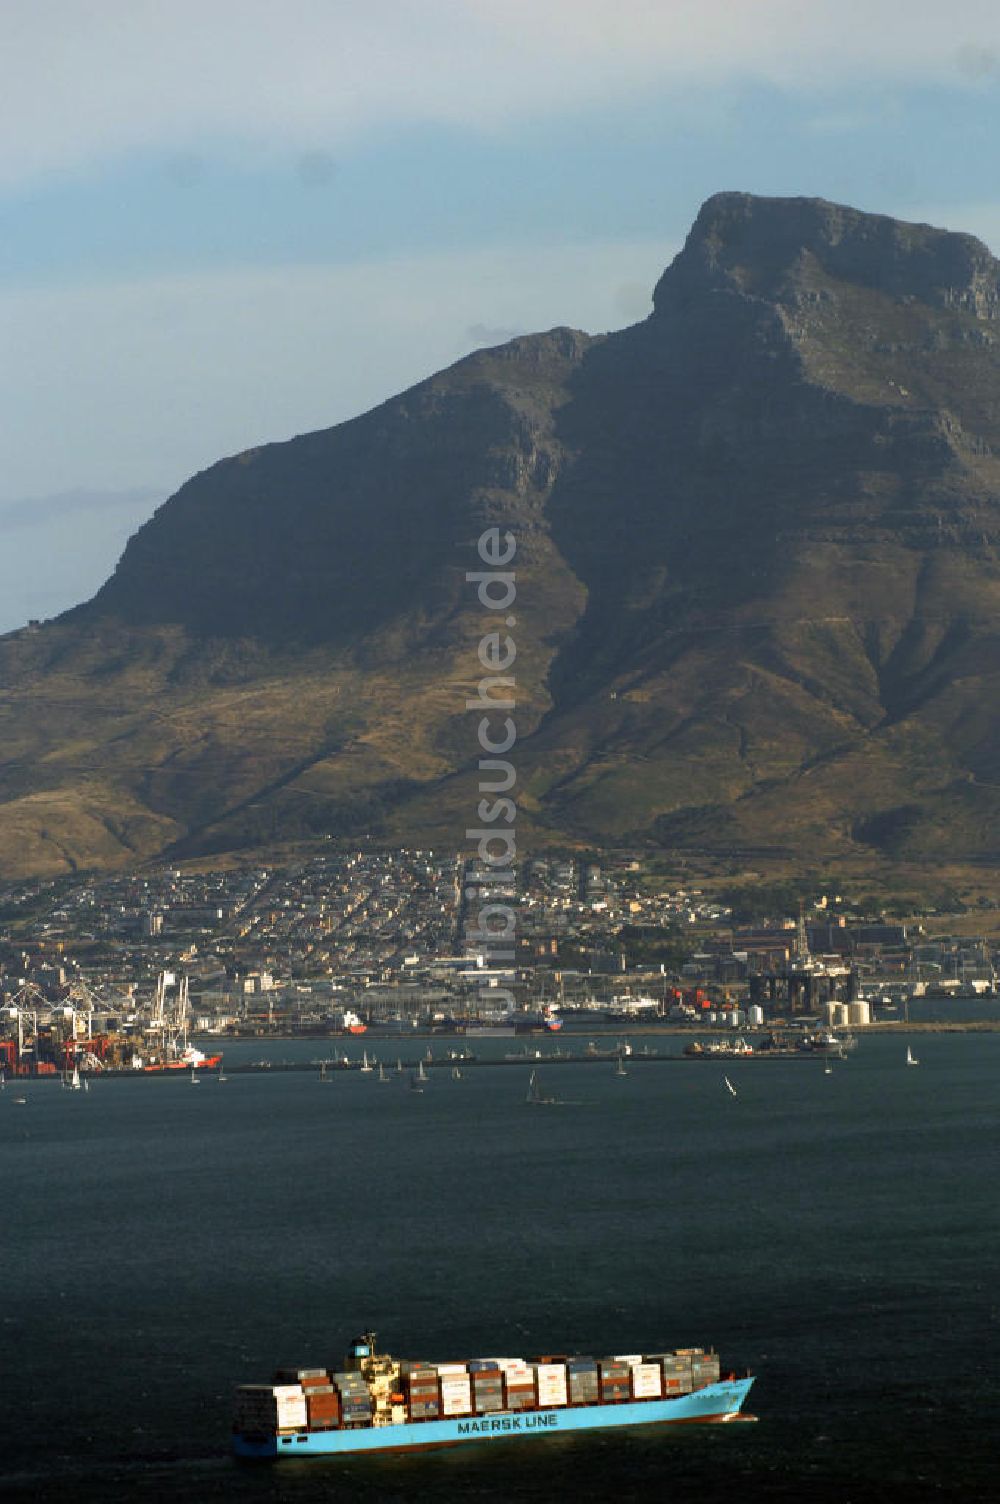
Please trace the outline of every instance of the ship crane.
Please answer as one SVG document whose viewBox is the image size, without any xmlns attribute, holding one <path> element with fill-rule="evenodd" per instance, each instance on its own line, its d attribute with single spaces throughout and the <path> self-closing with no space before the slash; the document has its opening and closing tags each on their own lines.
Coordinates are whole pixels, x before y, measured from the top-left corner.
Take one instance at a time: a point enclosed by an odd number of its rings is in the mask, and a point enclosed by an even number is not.
<svg viewBox="0 0 1000 1504">
<path fill-rule="evenodd" d="M 45 1006 L 45 1000 L 40 988 L 36 984 L 28 982 L 13 997 L 10 1010 L 16 1017 L 18 1034 L 17 1055 L 19 1065 L 24 1055 L 26 1041 L 30 1041 L 34 1047 L 35 1067 L 37 1071 L 39 1040 L 39 1003 Z"/>
</svg>

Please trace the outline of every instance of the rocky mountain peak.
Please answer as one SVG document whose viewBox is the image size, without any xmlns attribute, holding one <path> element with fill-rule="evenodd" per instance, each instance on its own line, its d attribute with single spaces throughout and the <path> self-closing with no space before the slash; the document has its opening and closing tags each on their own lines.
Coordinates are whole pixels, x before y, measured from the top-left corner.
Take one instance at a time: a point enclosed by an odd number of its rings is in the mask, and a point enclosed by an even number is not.
<svg viewBox="0 0 1000 1504">
<path fill-rule="evenodd" d="M 657 313 L 705 292 L 732 291 L 777 301 L 803 281 L 819 278 L 852 284 L 902 300 L 912 299 L 935 307 L 958 308 L 984 319 L 1000 319 L 1000 264 L 976 237 L 865 212 L 817 198 L 770 198 L 724 191 L 708 199 L 701 208 L 680 254 L 663 274 L 653 296 Z"/>
<path fill-rule="evenodd" d="M 250 850 L 323 837 L 460 846 L 476 800 L 480 748 L 466 705 L 482 679 L 482 612 L 468 578 L 484 528 L 497 525 L 516 536 L 518 845 L 650 846 L 702 860 L 857 874 L 902 858 L 938 879 L 944 863 L 996 868 L 1000 855 L 1000 322 L 998 264 L 976 239 L 810 199 L 721 194 L 705 203 L 681 253 L 661 279 L 650 319 L 599 338 L 560 328 L 483 349 L 352 421 L 224 460 L 187 483 L 130 542 L 114 575 L 92 601 L 36 632 L 0 638 L 0 870 L 15 874 Z"/>
</svg>

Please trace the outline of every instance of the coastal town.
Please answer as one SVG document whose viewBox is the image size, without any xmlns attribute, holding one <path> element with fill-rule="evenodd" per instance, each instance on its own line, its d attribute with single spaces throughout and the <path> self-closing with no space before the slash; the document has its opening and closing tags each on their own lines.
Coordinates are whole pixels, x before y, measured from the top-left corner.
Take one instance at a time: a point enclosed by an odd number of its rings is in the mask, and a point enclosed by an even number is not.
<svg viewBox="0 0 1000 1504">
<path fill-rule="evenodd" d="M 370 1029 L 400 1034 L 652 1029 L 734 1037 L 734 1031 L 981 1025 L 1000 1023 L 997 941 L 970 931 L 969 914 L 956 934 L 941 915 L 890 917 L 836 893 L 803 894 L 796 907 L 753 916 L 705 887 L 666 885 L 639 854 L 587 860 L 563 853 L 533 855 L 519 865 L 499 896 L 516 917 L 516 942 L 501 961 L 488 945 L 470 939 L 467 906 L 475 863 L 450 851 L 361 849 L 326 853 L 284 865 L 197 871 L 165 867 L 138 873 L 26 881 L 0 892 L 0 1063 L 9 1073 L 176 1063 L 194 1039 L 361 1034 Z"/>
</svg>

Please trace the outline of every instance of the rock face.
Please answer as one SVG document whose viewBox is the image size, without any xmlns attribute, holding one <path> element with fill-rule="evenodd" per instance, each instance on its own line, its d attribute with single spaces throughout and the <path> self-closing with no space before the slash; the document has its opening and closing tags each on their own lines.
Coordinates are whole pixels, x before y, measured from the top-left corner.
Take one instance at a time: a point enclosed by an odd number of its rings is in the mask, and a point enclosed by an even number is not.
<svg viewBox="0 0 1000 1504">
<path fill-rule="evenodd" d="M 974 237 L 907 223 L 815 199 L 762 199 L 739 193 L 721 193 L 708 200 L 699 213 L 683 251 L 664 274 L 654 294 L 654 307 L 667 307 L 678 295 L 735 290 L 782 302 L 796 277 L 820 276 L 905 300 L 913 299 L 941 308 L 960 308 L 980 318 L 995 319 L 998 315 L 998 265 L 986 247 Z"/>
<path fill-rule="evenodd" d="M 1000 852 L 1000 656 L 1000 466 L 1000 266 L 977 240 L 809 199 L 768 200 L 727 192 L 705 203 L 680 254 L 661 278 L 646 322 L 600 339 L 560 329 L 478 353 L 353 422 L 226 460 L 188 482 L 131 541 L 115 573 L 92 601 L 34 633 L 0 640 L 0 870 L 34 870 L 258 846 L 297 836 L 362 833 L 460 845 L 476 811 L 475 722 L 463 707 L 481 673 L 475 652 L 485 622 L 466 577 L 485 526 L 509 528 L 517 539 L 517 765 L 521 839 L 659 843 L 673 849 L 823 864 L 989 862 Z"/>
</svg>

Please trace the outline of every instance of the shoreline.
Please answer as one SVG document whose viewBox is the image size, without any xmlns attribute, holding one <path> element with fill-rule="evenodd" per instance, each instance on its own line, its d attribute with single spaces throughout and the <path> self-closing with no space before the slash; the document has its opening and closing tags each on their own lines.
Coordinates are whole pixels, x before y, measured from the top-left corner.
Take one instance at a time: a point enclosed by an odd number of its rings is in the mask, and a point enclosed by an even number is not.
<svg viewBox="0 0 1000 1504">
<path fill-rule="evenodd" d="M 695 1038 L 704 1036 L 718 1038 L 748 1037 L 797 1029 L 798 1025 L 779 1021 L 764 1026 L 742 1027 L 688 1024 L 641 1023 L 608 1029 L 601 1020 L 601 1027 L 573 1027 L 568 1024 L 555 1033 L 542 1032 L 509 1036 L 513 1039 L 552 1042 L 567 1038 L 605 1039 L 613 1035 L 622 1039 L 635 1035 Z M 224 1049 L 226 1043 L 286 1043 L 318 1041 L 361 1044 L 364 1050 L 383 1040 L 461 1041 L 469 1045 L 477 1041 L 477 1031 L 451 1032 L 420 1030 L 403 1032 L 375 1029 L 359 1035 L 319 1032 L 314 1033 L 199 1035 L 191 1036 L 199 1046 L 210 1042 L 215 1049 Z M 1000 1032 L 999 1017 L 995 1019 L 938 1022 L 922 1021 L 884 1020 L 866 1025 L 856 1025 L 838 1031 L 854 1034 L 856 1038 L 881 1033 L 915 1032 L 920 1033 Z M 500 1036 L 486 1035 L 492 1040 Z"/>
</svg>

